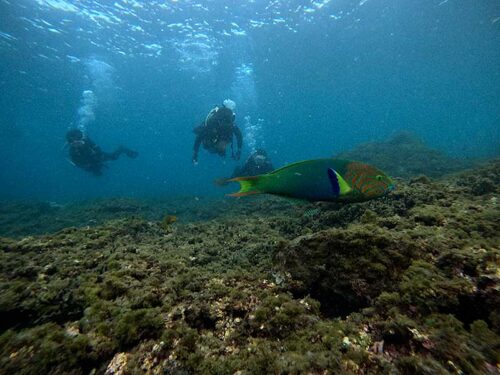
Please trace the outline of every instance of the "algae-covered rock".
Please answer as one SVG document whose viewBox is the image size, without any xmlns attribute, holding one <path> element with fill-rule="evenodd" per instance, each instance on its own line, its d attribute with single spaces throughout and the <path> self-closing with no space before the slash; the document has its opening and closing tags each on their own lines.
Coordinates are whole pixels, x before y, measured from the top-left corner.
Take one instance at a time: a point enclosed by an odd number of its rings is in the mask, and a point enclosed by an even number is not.
<svg viewBox="0 0 500 375">
<path fill-rule="evenodd" d="M 456 277 L 446 277 L 446 275 L 431 264 L 424 261 L 414 261 L 403 275 L 400 286 L 402 302 L 409 305 L 414 306 L 424 312 L 435 312 L 441 309 L 446 309 L 450 310 L 459 305 L 459 295 L 466 295 L 472 292 L 474 288 L 474 284 L 471 279 Z"/>
<path fill-rule="evenodd" d="M 236 200 L 155 202 L 121 199 L 45 209 L 33 208 L 39 216 L 16 231 L 15 215 L 7 209 L 7 231 L 17 238 L 0 238 L 0 373 L 40 374 L 137 373 L 164 374 L 338 374 L 446 374 L 451 373 L 478 374 L 498 372 L 500 325 L 500 219 L 497 189 L 480 181 L 498 182 L 497 161 L 479 168 L 440 179 L 420 177 L 408 181 L 398 178 L 396 191 L 381 199 L 350 205 L 319 203 L 291 204 L 284 200 L 266 197 Z M 166 213 L 180 217 L 176 224 L 161 225 Z M 54 223 L 30 232 L 30 226 L 54 219 Z M 16 209 L 30 211 L 29 204 Z M 55 221 L 56 216 L 68 221 Z"/>
<path fill-rule="evenodd" d="M 350 151 L 339 153 L 336 157 L 344 159 L 357 160 L 374 165 L 388 173 L 392 176 L 407 177 L 422 175 L 433 177 L 438 177 L 446 174 L 464 169 L 471 166 L 471 162 L 463 160 L 459 160 L 448 156 L 439 151 L 430 148 L 420 139 L 415 135 L 410 132 L 400 132 L 387 141 L 373 142 L 365 143 Z"/>
<path fill-rule="evenodd" d="M 10 330 L 3 333 L 0 337 L 0 368 L 2 373 L 9 374 L 54 373 L 69 373 L 82 374 L 92 369 L 99 354 L 93 352 L 87 337 L 83 335 L 69 336 L 62 327 L 52 323 L 48 323 L 34 328 L 23 330 L 21 335 Z"/>
<path fill-rule="evenodd" d="M 477 196 L 480 196 L 494 193 L 499 194 L 500 190 L 500 159 L 495 159 L 477 168 L 456 175 L 455 177 L 457 185 L 466 187 L 471 193 Z"/>
<path fill-rule="evenodd" d="M 423 246 L 403 233 L 395 233 L 368 225 L 352 225 L 347 228 L 322 231 L 312 235 L 300 237 L 290 243 L 278 247 L 274 256 L 276 268 L 288 272 L 295 283 L 291 286 L 293 291 L 300 294 L 309 294 L 320 301 L 324 311 L 334 315 L 344 315 L 370 304 L 371 300 L 385 290 L 391 290 L 403 271 L 411 262 L 411 257 L 421 252 Z"/>
</svg>

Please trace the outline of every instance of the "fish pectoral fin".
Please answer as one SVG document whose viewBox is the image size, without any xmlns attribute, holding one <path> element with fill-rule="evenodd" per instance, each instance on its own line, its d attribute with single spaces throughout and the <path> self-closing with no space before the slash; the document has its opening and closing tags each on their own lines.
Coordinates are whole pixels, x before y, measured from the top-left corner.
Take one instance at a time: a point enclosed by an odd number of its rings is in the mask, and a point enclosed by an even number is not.
<svg viewBox="0 0 500 375">
<path fill-rule="evenodd" d="M 344 180 L 340 174 L 333 169 L 332 168 L 328 168 L 328 172 L 327 170 L 329 180 L 332 188 L 332 191 L 335 197 L 349 193 L 352 190 L 348 183 Z"/>
<path fill-rule="evenodd" d="M 327 173 L 328 173 L 328 177 L 331 185 L 332 191 L 335 197 L 338 197 L 340 194 L 340 186 L 338 178 L 337 173 L 334 169 L 330 168 L 328 168 Z"/>
</svg>

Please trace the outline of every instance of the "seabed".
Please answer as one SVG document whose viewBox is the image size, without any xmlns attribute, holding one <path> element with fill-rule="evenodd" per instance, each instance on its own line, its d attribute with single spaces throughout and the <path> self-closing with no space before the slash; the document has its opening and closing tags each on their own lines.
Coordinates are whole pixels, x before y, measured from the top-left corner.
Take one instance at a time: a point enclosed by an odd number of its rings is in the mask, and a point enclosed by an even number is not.
<svg viewBox="0 0 500 375">
<path fill-rule="evenodd" d="M 499 204 L 500 160 L 494 160 L 440 177 L 415 176 L 397 179 L 397 189 L 387 197 L 360 204 L 294 203 L 273 196 L 208 201 L 189 198 L 174 200 L 113 199 L 66 205 L 51 203 L 8 202 L 1 204 L 0 273 L 0 372 L 6 374 L 370 374 L 498 374 L 500 353 L 500 225 Z"/>
</svg>

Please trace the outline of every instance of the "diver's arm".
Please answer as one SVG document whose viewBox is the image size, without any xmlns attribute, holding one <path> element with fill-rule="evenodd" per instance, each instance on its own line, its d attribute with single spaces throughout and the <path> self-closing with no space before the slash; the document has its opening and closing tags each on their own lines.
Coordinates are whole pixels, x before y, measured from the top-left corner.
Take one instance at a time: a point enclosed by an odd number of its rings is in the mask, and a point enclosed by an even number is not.
<svg viewBox="0 0 500 375">
<path fill-rule="evenodd" d="M 194 145 L 193 152 L 193 156 L 192 161 L 195 163 L 197 163 L 198 159 L 198 154 L 199 150 L 202 140 L 202 134 L 197 134 Z"/>
<path fill-rule="evenodd" d="M 92 143 L 88 146 L 92 146 L 90 148 L 90 152 L 91 157 L 95 160 L 99 160 L 101 162 L 109 160 L 115 160 L 113 159 L 112 158 L 112 154 L 102 151 L 100 147 L 94 143 Z"/>
<path fill-rule="evenodd" d="M 239 128 L 235 125 L 233 125 L 233 131 L 235 136 L 237 140 L 237 149 L 236 158 L 238 161 L 241 155 L 242 143 L 242 134 Z"/>
<path fill-rule="evenodd" d="M 123 150 L 120 146 L 119 148 L 114 151 L 115 152 L 110 153 L 102 151 L 101 151 L 100 155 L 101 155 L 100 159 L 103 161 L 112 161 L 117 160 L 124 151 Z"/>
</svg>

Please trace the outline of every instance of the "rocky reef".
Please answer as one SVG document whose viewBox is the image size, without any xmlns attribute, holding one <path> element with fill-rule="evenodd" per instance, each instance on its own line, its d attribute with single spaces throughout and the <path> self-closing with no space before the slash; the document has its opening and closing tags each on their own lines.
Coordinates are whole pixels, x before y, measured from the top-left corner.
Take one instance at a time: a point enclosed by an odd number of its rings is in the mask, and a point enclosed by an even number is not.
<svg viewBox="0 0 500 375">
<path fill-rule="evenodd" d="M 210 220 L 228 212 L 228 201 L 215 201 L 208 199 L 202 199 L 198 197 L 183 197 L 174 199 L 146 199 L 120 198 L 100 199 L 93 201 L 72 203 L 17 201 L 0 201 L 0 236 L 15 237 L 53 233 L 69 227 L 92 227 L 103 224 L 110 220 L 116 219 L 140 217 L 146 220 L 163 220 L 167 217 L 184 222 L 193 222 L 203 220 Z"/>
<path fill-rule="evenodd" d="M 439 177 L 471 167 L 477 164 L 476 161 L 453 158 L 437 150 L 430 148 L 419 138 L 411 132 L 404 131 L 394 135 L 393 137 L 386 141 L 374 142 L 370 142 L 360 145 L 351 151 L 343 152 L 335 156 L 336 158 L 361 161 L 378 167 L 393 176 L 408 178 L 413 176 L 422 174 L 430 177 Z"/>
<path fill-rule="evenodd" d="M 499 205 L 500 159 L 476 168 L 436 179 L 420 176 L 398 181 L 396 190 L 386 197 L 364 203 L 345 205 L 321 203 L 298 204 L 271 197 L 206 202 L 110 200 L 69 207 L 38 206 L 27 203 L 2 207 L 3 235 L 0 239 L 0 373 L 11 374 L 268 374 L 498 374 L 500 353 L 500 224 Z M 19 225 L 24 220 L 34 220 L 33 209 L 43 216 L 35 228 Z M 56 227 L 48 217 L 60 217 L 63 224 Z"/>
</svg>

